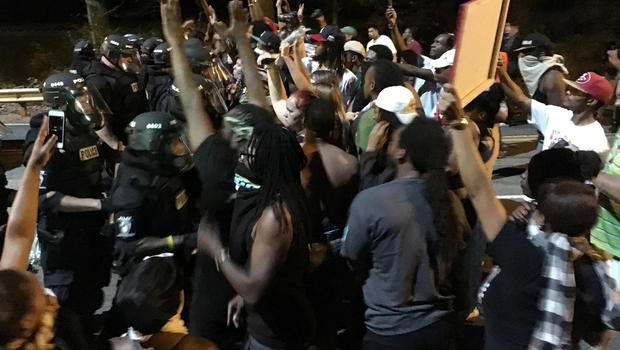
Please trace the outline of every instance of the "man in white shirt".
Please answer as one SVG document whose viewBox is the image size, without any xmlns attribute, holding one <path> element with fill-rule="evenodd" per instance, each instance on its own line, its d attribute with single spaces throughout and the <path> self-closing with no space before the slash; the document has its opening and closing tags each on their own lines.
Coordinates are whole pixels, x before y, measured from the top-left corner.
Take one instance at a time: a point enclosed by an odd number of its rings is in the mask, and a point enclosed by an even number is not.
<svg viewBox="0 0 620 350">
<path fill-rule="evenodd" d="M 587 72 L 574 82 L 565 79 L 567 89 L 563 107 L 543 104 L 526 96 L 521 89 L 510 78 L 502 66 L 498 71 L 506 96 L 515 101 L 525 110 L 530 111 L 531 119 L 545 138 L 542 150 L 556 147 L 573 146 L 580 150 L 589 150 L 597 152 L 604 159 L 609 149 L 609 145 L 602 127 L 595 117 L 596 111 L 612 98 L 612 86 L 604 77 L 592 72 Z"/>
<path fill-rule="evenodd" d="M 388 47 L 394 56 L 397 52 L 396 47 L 391 39 L 385 35 L 381 35 L 377 26 L 371 25 L 368 29 L 368 35 L 371 40 L 367 43 L 366 50 L 368 50 L 371 46 L 378 45 L 384 45 Z"/>
</svg>

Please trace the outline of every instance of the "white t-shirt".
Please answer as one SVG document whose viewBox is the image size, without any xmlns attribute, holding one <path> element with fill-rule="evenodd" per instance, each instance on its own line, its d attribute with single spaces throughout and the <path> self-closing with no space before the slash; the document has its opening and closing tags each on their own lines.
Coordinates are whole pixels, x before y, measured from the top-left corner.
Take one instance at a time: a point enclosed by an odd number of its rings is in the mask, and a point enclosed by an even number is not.
<svg viewBox="0 0 620 350">
<path fill-rule="evenodd" d="M 578 126 L 572 122 L 573 112 L 564 108 L 552 105 L 547 105 L 535 100 L 531 100 L 531 118 L 545 138 L 542 150 L 546 150 L 551 148 L 559 142 L 563 140 L 583 151 L 593 151 L 603 156 L 609 151 L 609 145 L 603 129 L 598 121 L 585 125 Z"/>
<path fill-rule="evenodd" d="M 367 44 L 366 49 L 367 51 L 371 46 L 378 45 L 383 45 L 388 47 L 394 55 L 397 53 L 395 46 L 390 38 L 385 35 L 380 35 L 378 39 L 374 40 L 375 39 L 371 39 Z"/>
<path fill-rule="evenodd" d="M 434 81 L 428 81 L 421 78 L 416 78 L 414 88 L 418 94 L 420 98 L 421 103 L 425 113 L 426 117 L 433 118 L 435 114 L 437 105 L 441 91 L 442 85 Z M 422 55 L 423 61 L 423 66 L 420 68 L 427 69 L 432 69 L 432 59 Z"/>
<path fill-rule="evenodd" d="M 344 101 L 345 105 L 345 108 L 348 107 L 351 102 L 355 96 L 357 92 L 357 78 L 355 74 L 349 70 L 350 69 L 345 68 L 340 82 L 339 88 L 343 96 Z"/>
</svg>

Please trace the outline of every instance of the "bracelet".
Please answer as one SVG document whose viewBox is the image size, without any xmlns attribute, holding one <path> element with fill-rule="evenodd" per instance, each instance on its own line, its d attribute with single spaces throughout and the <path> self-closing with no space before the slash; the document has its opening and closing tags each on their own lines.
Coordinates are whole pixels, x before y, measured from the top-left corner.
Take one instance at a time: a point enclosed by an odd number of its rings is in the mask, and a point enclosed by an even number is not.
<svg viewBox="0 0 620 350">
<path fill-rule="evenodd" d="M 230 255 L 228 249 L 224 248 L 223 247 L 220 251 L 219 257 L 214 258 L 215 262 L 217 271 L 219 272 L 221 271 L 220 266 L 230 258 Z"/>
<path fill-rule="evenodd" d="M 449 123 L 448 126 L 453 129 L 460 130 L 464 130 L 469 124 L 469 122 L 467 118 L 464 117 L 456 121 Z"/>
<path fill-rule="evenodd" d="M 167 244 L 170 251 L 172 251 L 174 248 L 174 242 L 173 237 L 174 236 L 170 235 L 166 237 L 167 243 Z"/>
</svg>

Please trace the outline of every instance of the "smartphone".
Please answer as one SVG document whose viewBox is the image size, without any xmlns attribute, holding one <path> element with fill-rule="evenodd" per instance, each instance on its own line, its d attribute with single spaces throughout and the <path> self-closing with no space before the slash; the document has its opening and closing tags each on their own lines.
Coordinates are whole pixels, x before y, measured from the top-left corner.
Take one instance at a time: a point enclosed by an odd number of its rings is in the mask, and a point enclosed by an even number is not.
<svg viewBox="0 0 620 350">
<path fill-rule="evenodd" d="M 387 3 L 388 3 L 388 7 L 393 7 L 393 1 L 392 0 L 388 0 Z"/>
<path fill-rule="evenodd" d="M 64 135 L 65 113 L 60 110 L 50 110 L 48 113 L 49 122 L 48 133 L 50 135 L 56 135 L 58 138 L 56 146 L 61 150 L 64 146 Z"/>
</svg>

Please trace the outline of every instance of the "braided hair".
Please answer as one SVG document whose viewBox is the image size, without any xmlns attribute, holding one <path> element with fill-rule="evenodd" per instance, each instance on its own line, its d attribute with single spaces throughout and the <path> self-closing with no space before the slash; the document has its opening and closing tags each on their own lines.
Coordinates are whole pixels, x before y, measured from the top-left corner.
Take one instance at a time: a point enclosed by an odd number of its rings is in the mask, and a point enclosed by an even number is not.
<svg viewBox="0 0 620 350">
<path fill-rule="evenodd" d="M 400 147 L 406 150 L 408 156 L 414 168 L 420 173 L 425 185 L 425 197 L 432 209 L 434 225 L 438 236 L 438 242 L 439 266 L 435 266 L 439 276 L 438 282 L 444 282 L 451 271 L 451 267 L 456 258 L 459 247 L 463 239 L 463 228 L 457 223 L 454 206 L 448 186 L 448 180 L 445 168 L 447 164 L 450 151 L 449 141 L 438 121 L 426 118 L 415 118 L 411 123 L 407 125 L 400 136 Z"/>
<path fill-rule="evenodd" d="M 256 214 L 258 219 L 267 207 L 272 207 L 276 218 L 282 227 L 288 227 L 287 212 L 293 220 L 293 242 L 302 242 L 310 232 L 310 225 L 308 208 L 304 191 L 301 184 L 300 171 L 305 167 L 306 157 L 293 132 L 280 125 L 272 124 L 264 124 L 255 128 L 252 136 L 246 148 L 245 154 L 248 155 L 248 165 L 259 181 L 261 188 L 257 203 Z"/>
</svg>

